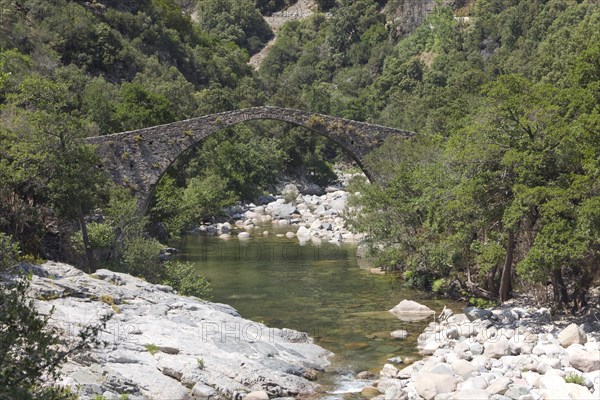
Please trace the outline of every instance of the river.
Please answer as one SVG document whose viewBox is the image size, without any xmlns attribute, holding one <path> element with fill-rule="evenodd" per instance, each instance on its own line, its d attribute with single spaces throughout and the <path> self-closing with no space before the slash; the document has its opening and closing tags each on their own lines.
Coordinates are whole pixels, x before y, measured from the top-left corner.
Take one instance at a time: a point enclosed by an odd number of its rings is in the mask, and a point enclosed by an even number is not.
<svg viewBox="0 0 600 400">
<path fill-rule="evenodd" d="M 233 239 L 225 240 L 205 235 L 190 235 L 183 238 L 181 260 L 196 263 L 199 273 L 207 277 L 212 287 L 212 301 L 226 303 L 237 309 L 243 317 L 264 323 L 269 326 L 294 329 L 306 332 L 321 346 L 335 353 L 331 365 L 319 381 L 328 392 L 319 398 L 342 399 L 341 393 L 359 389 L 366 384 L 351 379 L 357 372 L 368 370 L 377 373 L 387 359 L 394 356 L 419 358 L 416 352 L 416 339 L 428 322 L 403 322 L 387 311 L 404 299 L 416 300 L 439 312 L 447 302 L 433 299 L 421 293 L 405 288 L 401 279 L 394 275 L 377 275 L 359 268 L 356 257 L 356 244 L 306 244 L 301 246 L 296 238 L 275 237 L 275 233 L 287 232 L 272 229 L 268 236 L 261 235 L 244 240 Z M 390 331 L 404 329 L 410 334 L 406 340 L 395 340 L 390 337 Z"/>
</svg>

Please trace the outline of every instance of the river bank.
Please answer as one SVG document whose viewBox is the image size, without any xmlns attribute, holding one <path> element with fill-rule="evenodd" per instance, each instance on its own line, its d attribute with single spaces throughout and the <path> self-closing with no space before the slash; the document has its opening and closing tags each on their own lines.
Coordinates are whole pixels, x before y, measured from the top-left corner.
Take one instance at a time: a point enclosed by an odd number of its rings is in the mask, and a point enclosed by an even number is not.
<svg viewBox="0 0 600 400">
<path fill-rule="evenodd" d="M 418 339 L 418 349 L 425 358 L 404 368 L 399 364 L 388 363 L 381 369 L 378 381 L 372 387 L 362 390 L 365 398 L 381 400 L 417 399 L 434 400 L 533 400 L 598 399 L 600 395 L 600 323 L 592 313 L 557 320 L 550 317 L 549 309 L 533 307 L 522 301 L 510 301 L 500 307 L 489 309 L 466 308 L 464 313 L 454 314 L 449 309 L 441 313 L 435 321 L 430 323 Z M 593 301 L 597 305 L 600 298 L 600 290 L 596 290 Z"/>
<path fill-rule="evenodd" d="M 62 379 L 59 383 L 79 393 L 81 399 L 95 399 L 102 395 L 104 399 L 117 399 L 126 394 L 128 399 L 220 399 L 225 398 L 253 400 L 294 396 L 306 396 L 316 392 L 318 385 L 312 381 L 329 363 L 330 352 L 314 344 L 307 334 L 289 329 L 270 328 L 260 323 L 241 318 L 237 311 L 230 306 L 178 295 L 168 286 L 150 284 L 141 279 L 103 269 L 89 275 L 67 264 L 49 262 L 29 269 L 33 274 L 31 289 L 37 308 L 46 315 L 53 309 L 49 323 L 62 329 L 66 336 L 76 335 L 83 326 L 96 323 L 102 315 L 110 314 L 111 318 L 100 334 L 106 346 L 81 354 L 72 354 L 62 369 Z"/>
<path fill-rule="evenodd" d="M 315 185 L 287 183 L 281 184 L 277 194 L 272 194 L 259 197 L 254 203 L 241 204 L 225 209 L 230 221 L 201 225 L 190 232 L 217 236 L 222 239 L 228 239 L 235 235 L 241 239 L 272 234 L 270 226 L 275 227 L 289 227 L 285 233 L 276 233 L 279 235 L 297 239 L 301 244 L 311 242 L 315 244 L 328 243 L 339 243 L 343 242 L 356 243 L 363 239 L 363 235 L 353 233 L 344 218 L 345 213 L 354 212 L 355 208 L 348 205 L 349 193 L 344 189 L 349 179 L 358 174 L 343 174 L 339 173 L 340 184 L 323 189 Z"/>
</svg>

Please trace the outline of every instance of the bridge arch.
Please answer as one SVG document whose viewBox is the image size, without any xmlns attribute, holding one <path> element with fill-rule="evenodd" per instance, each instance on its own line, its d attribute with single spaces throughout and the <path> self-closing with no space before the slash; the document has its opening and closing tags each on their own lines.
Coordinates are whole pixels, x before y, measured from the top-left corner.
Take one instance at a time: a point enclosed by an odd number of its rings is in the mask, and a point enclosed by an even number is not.
<svg viewBox="0 0 600 400">
<path fill-rule="evenodd" d="M 109 172 L 115 182 L 129 188 L 138 199 L 141 213 L 145 213 L 152 195 L 156 186 L 167 169 L 185 151 L 197 145 L 209 136 L 229 127 L 252 120 L 273 120 L 287 122 L 297 126 L 301 126 L 328 138 L 343 148 L 357 163 L 370 180 L 373 176 L 364 162 L 365 156 L 378 147 L 390 136 L 406 139 L 414 136 L 413 132 L 293 109 L 266 106 L 262 106 L 214 114 L 157 126 L 103 136 L 92 137 L 85 139 L 88 143 L 96 145 L 96 150 L 102 162 L 102 168 Z"/>
</svg>

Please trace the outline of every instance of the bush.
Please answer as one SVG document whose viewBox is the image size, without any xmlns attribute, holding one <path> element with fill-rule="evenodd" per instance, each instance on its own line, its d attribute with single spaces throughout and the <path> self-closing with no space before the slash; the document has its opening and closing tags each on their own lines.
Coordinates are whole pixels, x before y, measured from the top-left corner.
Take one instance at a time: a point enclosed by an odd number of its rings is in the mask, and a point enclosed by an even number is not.
<svg viewBox="0 0 600 400">
<path fill-rule="evenodd" d="M 102 223 L 93 222 L 87 225 L 89 243 L 92 250 L 108 251 L 112 246 L 115 239 L 115 234 L 114 229 L 111 225 Z M 71 238 L 71 241 L 74 251 L 79 254 L 85 254 L 85 250 L 81 231 L 77 231 Z"/>
<path fill-rule="evenodd" d="M 572 383 L 580 385 L 585 386 L 585 380 L 583 376 L 579 374 L 571 373 L 565 378 L 565 382 L 568 383 Z"/>
<path fill-rule="evenodd" d="M 131 238 L 125 245 L 124 262 L 126 271 L 132 275 L 144 277 L 147 281 L 155 283 L 159 282 L 162 275 L 162 268 L 159 257 L 160 252 L 164 246 L 154 239 L 148 239 L 143 237 Z"/>
<path fill-rule="evenodd" d="M 484 309 L 493 307 L 497 305 L 494 301 L 487 300 L 482 298 L 471 297 L 468 302 L 468 304 L 475 307 Z"/>
<path fill-rule="evenodd" d="M 78 397 L 67 389 L 39 384 L 43 380 L 52 380 L 58 377 L 61 365 L 66 359 L 68 354 L 88 349 L 99 344 L 97 334 L 104 326 L 109 317 L 102 319 L 100 325 L 83 327 L 79 333 L 79 337 L 65 344 L 65 334 L 57 328 L 46 324 L 52 315 L 42 316 L 36 311 L 33 300 L 27 297 L 30 283 L 29 278 L 19 278 L 10 283 L 4 282 L 0 287 L 0 347 L 0 399 L 48 399 L 57 400 L 74 399 Z"/>
<path fill-rule="evenodd" d="M 145 347 L 148 352 L 152 355 L 153 355 L 160 351 L 159 345 L 158 347 L 157 345 L 150 343 L 152 344 L 147 344 Z"/>
<path fill-rule="evenodd" d="M 175 262 L 166 262 L 164 265 L 164 276 L 163 283 L 172 287 L 177 290 L 179 294 L 187 296 L 193 296 L 204 299 L 209 299 L 211 290 L 208 281 L 203 277 L 198 275 L 193 264 L 189 263 Z"/>
<path fill-rule="evenodd" d="M 437 293 L 441 293 L 446 283 L 445 278 L 435 279 L 432 285 L 432 292 Z"/>
<path fill-rule="evenodd" d="M 18 244 L 14 242 L 11 236 L 0 232 L 0 272 L 7 271 L 11 269 L 16 265 L 19 252 L 19 248 Z"/>
</svg>

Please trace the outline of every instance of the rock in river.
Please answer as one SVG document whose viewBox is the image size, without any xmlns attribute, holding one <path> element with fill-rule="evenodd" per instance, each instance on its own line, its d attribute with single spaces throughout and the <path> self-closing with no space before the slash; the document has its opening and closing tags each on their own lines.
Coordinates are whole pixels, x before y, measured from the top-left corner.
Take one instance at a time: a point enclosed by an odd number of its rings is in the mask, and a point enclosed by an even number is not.
<svg viewBox="0 0 600 400">
<path fill-rule="evenodd" d="M 397 315 L 399 319 L 406 321 L 412 321 L 416 320 L 425 319 L 432 315 L 436 312 L 426 306 L 411 300 L 402 300 L 401 302 L 389 311 Z"/>
</svg>

